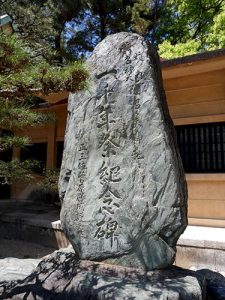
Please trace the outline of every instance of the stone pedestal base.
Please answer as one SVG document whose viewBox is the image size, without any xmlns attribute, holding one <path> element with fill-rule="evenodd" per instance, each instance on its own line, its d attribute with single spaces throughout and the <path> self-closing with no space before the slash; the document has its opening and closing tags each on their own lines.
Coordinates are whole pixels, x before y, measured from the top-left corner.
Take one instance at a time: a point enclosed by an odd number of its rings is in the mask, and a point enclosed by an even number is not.
<svg viewBox="0 0 225 300">
<path fill-rule="evenodd" d="M 92 299 L 119 299 L 138 299 L 145 300 L 149 299 L 153 300 L 164 299 L 179 300 L 183 299 L 188 300 L 200 300 L 205 299 L 206 284 L 204 279 L 197 276 L 195 272 L 174 267 L 160 270 L 145 272 L 138 269 L 124 267 L 89 261 L 80 261 L 73 252 L 63 251 L 56 251 L 41 261 L 35 271 L 22 281 L 0 283 L 0 299 L 24 299 L 25 294 L 27 299 L 77 299 L 81 300 Z"/>
</svg>

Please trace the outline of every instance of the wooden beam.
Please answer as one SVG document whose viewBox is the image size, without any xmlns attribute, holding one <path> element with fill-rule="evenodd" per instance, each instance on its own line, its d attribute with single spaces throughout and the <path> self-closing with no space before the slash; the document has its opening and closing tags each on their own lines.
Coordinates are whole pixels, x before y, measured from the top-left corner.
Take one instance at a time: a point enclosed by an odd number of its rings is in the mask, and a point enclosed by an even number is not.
<svg viewBox="0 0 225 300">
<path fill-rule="evenodd" d="M 193 117 L 175 118 L 173 119 L 174 125 L 182 125 L 195 124 L 210 123 L 221 122 L 225 122 L 225 114 L 219 114 L 215 115 L 201 116 Z"/>
<path fill-rule="evenodd" d="M 173 119 L 184 118 L 196 117 L 207 116 L 223 114 L 225 114 L 225 99 L 220 99 L 222 100 L 217 100 L 197 103 L 180 105 L 173 106 L 169 106 L 169 110 L 170 114 Z"/>
<path fill-rule="evenodd" d="M 165 79 L 174 78 L 178 78 L 182 76 L 186 76 L 191 75 L 204 73 L 206 72 L 220 70 L 225 68 L 225 57 L 217 57 L 217 58 L 206 60 L 192 62 L 181 64 L 176 65 L 169 67 L 162 67 L 162 74 L 164 81 Z"/>
<path fill-rule="evenodd" d="M 225 84 L 225 71 L 224 69 L 222 70 L 214 71 L 210 71 L 205 73 L 188 75 L 181 76 L 177 78 L 174 78 L 164 79 L 163 84 L 166 91 L 176 90 L 183 89 L 187 88 L 200 87 L 208 85 L 221 84 Z"/>
<path fill-rule="evenodd" d="M 166 91 L 167 101 L 169 106 L 185 104 L 191 104 L 201 102 L 205 102 L 223 99 L 225 99 L 225 85 L 223 84 L 216 84 L 214 85 L 208 85 L 199 87 L 195 87 L 183 89 L 181 89 Z"/>
<path fill-rule="evenodd" d="M 67 91 L 59 91 L 61 92 L 52 93 L 48 95 L 46 95 L 39 93 L 37 96 L 46 101 L 53 104 L 65 99 L 67 99 L 69 95 L 69 92 Z"/>
</svg>

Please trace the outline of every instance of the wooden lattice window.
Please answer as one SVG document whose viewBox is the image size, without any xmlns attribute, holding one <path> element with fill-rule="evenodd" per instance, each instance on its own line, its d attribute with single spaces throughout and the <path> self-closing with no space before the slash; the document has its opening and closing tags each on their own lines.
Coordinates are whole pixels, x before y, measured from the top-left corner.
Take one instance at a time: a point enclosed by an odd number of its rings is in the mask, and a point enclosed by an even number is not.
<svg viewBox="0 0 225 300">
<path fill-rule="evenodd" d="M 225 123 L 210 123 L 206 124 L 200 124 L 180 126 L 176 126 L 177 138 L 178 145 L 183 163 L 185 171 L 188 173 L 221 173 L 225 172 Z"/>
</svg>

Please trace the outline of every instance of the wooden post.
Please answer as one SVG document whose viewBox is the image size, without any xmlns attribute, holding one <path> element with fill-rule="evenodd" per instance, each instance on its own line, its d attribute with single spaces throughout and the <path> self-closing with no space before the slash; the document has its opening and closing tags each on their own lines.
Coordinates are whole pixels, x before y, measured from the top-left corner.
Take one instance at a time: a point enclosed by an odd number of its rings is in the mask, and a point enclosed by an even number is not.
<svg viewBox="0 0 225 300">
<path fill-rule="evenodd" d="M 14 160 L 18 159 L 16 160 L 20 160 L 20 156 L 21 150 L 19 147 L 13 147 L 12 159 Z"/>
</svg>

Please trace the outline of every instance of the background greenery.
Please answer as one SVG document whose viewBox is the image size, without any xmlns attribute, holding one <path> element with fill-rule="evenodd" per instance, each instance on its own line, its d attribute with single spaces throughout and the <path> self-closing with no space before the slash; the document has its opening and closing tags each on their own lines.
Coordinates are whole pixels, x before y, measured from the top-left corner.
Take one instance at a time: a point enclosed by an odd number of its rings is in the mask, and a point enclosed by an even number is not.
<svg viewBox="0 0 225 300">
<path fill-rule="evenodd" d="M 40 52 L 44 46 L 46 56 L 53 48 L 57 50 L 56 58 L 60 61 L 83 57 L 89 55 L 97 43 L 109 34 L 124 31 L 131 31 L 141 34 L 158 48 L 160 55 L 165 58 L 172 58 L 202 51 L 218 49 L 225 47 L 225 0 L 219 0 L 109 0 L 105 1 L 97 0 L 61 0 L 57 1 L 49 0 L 18 0 L 16 1 L 8 0 L 2 2 L 2 10 L 10 15 L 15 21 L 17 25 L 16 29 L 23 37 L 33 41 L 33 45 Z"/>
<path fill-rule="evenodd" d="M 47 94 L 64 90 L 74 92 L 85 88 L 88 76 L 88 72 L 82 62 L 72 61 L 69 62 L 65 60 L 62 63 L 57 50 L 52 46 L 47 32 L 40 38 L 32 36 L 32 29 L 30 34 L 25 35 L 21 32 L 10 35 L 0 32 L 0 151 L 4 152 L 13 147 L 24 147 L 30 143 L 29 138 L 23 134 L 31 127 L 42 125 L 46 123 L 55 121 L 54 116 L 47 114 L 43 114 L 34 109 L 37 101 L 37 95 L 42 94 Z M 10 184 L 13 179 L 28 180 L 32 179 L 32 172 L 37 162 L 27 160 L 22 162 L 18 160 L 6 161 L 2 159 L 0 162 L 0 184 Z M 52 23 L 48 23 L 49 31 Z M 54 36 L 54 32 L 52 28 L 52 36 Z"/>
</svg>

